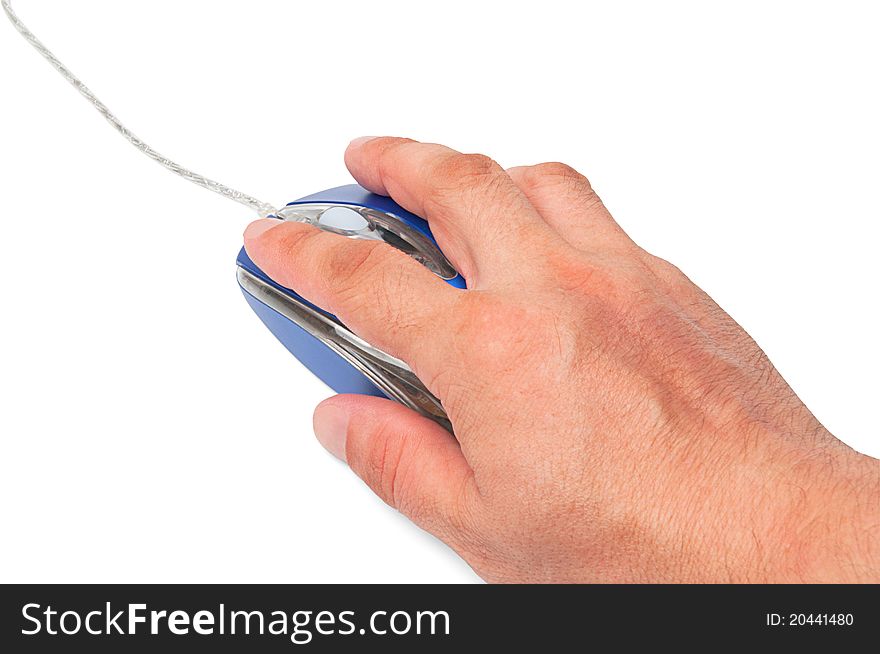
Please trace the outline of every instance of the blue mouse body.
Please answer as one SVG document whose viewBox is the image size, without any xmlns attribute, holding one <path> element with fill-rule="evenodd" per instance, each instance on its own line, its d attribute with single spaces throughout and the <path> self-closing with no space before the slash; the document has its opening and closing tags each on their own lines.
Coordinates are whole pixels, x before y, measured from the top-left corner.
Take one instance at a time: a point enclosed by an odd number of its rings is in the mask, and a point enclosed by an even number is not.
<svg viewBox="0 0 880 654">
<path fill-rule="evenodd" d="M 396 399 L 442 422 L 446 418 L 438 404 L 403 363 L 358 340 L 331 314 L 312 304 L 292 290 L 276 283 L 257 267 L 242 247 L 237 259 L 238 280 L 247 301 L 265 325 L 297 359 L 336 392 L 372 395 Z M 426 221 L 405 210 L 389 198 L 374 194 L 357 185 L 347 185 L 316 193 L 290 203 L 276 214 L 281 218 L 306 222 L 344 236 L 386 241 L 416 258 L 453 286 L 464 289 L 466 283 L 441 253 Z M 427 393 L 431 400 L 419 397 Z"/>
</svg>

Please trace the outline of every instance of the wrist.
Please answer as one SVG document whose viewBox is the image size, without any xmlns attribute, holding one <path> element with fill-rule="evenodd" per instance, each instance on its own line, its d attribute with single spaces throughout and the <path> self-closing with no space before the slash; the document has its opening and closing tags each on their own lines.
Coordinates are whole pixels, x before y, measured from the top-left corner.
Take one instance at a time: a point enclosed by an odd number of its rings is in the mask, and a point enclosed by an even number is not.
<svg viewBox="0 0 880 654">
<path fill-rule="evenodd" d="M 803 459 L 786 482 L 788 495 L 793 500 L 780 518 L 781 529 L 777 530 L 777 564 L 771 567 L 770 582 L 809 583 L 860 583 L 880 581 L 880 543 L 877 538 L 880 527 L 880 461 L 853 451 L 829 435 L 833 442 Z"/>
</svg>

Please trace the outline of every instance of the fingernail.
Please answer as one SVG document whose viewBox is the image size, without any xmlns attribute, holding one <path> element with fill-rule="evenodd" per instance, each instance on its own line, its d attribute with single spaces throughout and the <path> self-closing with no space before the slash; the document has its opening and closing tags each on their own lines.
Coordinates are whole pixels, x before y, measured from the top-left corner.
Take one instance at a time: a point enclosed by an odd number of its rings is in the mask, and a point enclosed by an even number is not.
<svg viewBox="0 0 880 654">
<path fill-rule="evenodd" d="M 361 136 L 351 141 L 348 147 L 351 148 L 355 148 L 363 146 L 365 143 L 380 137 L 372 136 Z"/>
<path fill-rule="evenodd" d="M 342 461 L 346 461 L 346 439 L 349 417 L 347 412 L 331 404 L 322 404 L 316 408 L 313 419 L 314 432 L 318 440 L 325 449 Z"/>
<path fill-rule="evenodd" d="M 265 218 L 254 221 L 248 225 L 244 233 L 244 237 L 246 240 L 255 239 L 270 229 L 282 223 L 282 220 L 273 218 Z"/>
</svg>

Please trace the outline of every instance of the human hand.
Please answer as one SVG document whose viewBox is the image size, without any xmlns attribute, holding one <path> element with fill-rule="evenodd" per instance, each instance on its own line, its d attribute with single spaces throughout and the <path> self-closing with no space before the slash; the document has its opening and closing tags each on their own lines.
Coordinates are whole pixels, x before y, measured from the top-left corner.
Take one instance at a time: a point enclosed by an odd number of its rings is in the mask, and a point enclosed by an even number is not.
<svg viewBox="0 0 880 654">
<path fill-rule="evenodd" d="M 384 500 L 451 546 L 487 581 L 684 582 L 880 581 L 880 462 L 852 451 L 820 425 L 741 327 L 675 267 L 639 248 L 618 226 L 583 176 L 559 163 L 504 170 L 488 158 L 402 139 L 376 138 L 355 140 L 346 151 L 346 164 L 359 183 L 427 219 L 442 250 L 467 280 L 468 291 L 451 288 L 415 261 L 385 244 L 347 239 L 303 224 L 266 219 L 253 223 L 244 234 L 247 253 L 269 276 L 334 314 L 361 337 L 406 362 L 443 403 L 456 436 L 392 400 L 339 394 L 318 405 L 314 431 L 325 447 L 348 464 Z"/>
</svg>

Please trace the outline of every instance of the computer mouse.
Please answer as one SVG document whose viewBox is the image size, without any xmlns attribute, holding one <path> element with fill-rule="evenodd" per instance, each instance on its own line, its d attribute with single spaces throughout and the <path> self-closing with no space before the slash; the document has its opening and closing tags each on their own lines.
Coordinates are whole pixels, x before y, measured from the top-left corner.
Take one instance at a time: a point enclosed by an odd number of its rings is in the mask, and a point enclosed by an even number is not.
<svg viewBox="0 0 880 654">
<path fill-rule="evenodd" d="M 292 290 L 275 283 L 253 263 L 242 248 L 237 259 L 237 278 L 248 302 L 263 322 L 288 350 L 318 377 L 337 392 L 366 394 L 392 398 L 449 428 L 449 422 L 439 400 L 428 391 L 405 363 L 362 340 L 330 313 L 310 303 Z M 192 171 L 161 154 L 131 132 L 87 86 L 77 77 L 25 26 L 12 9 L 10 0 L 3 0 L 2 7 L 15 28 L 124 138 L 141 152 L 175 174 L 189 181 L 257 211 L 259 215 L 306 222 L 325 230 L 351 238 L 382 241 L 406 253 L 451 285 L 464 288 L 464 281 L 440 250 L 425 220 L 408 212 L 387 197 L 376 195 L 357 185 L 342 186 L 311 195 L 290 203 L 280 210 L 273 205 Z"/>
<path fill-rule="evenodd" d="M 237 279 L 247 301 L 265 325 L 294 356 L 314 374 L 336 392 L 362 394 L 391 398 L 450 429 L 449 421 L 439 400 L 425 388 L 406 363 L 369 344 L 355 334 L 333 315 L 303 298 L 293 290 L 277 284 L 255 265 L 242 247 L 237 259 Z M 385 242 L 409 255 L 452 286 L 465 289 L 465 281 L 440 250 L 426 221 L 402 208 L 390 198 L 372 193 L 356 184 L 326 190 L 294 201 L 275 213 L 273 217 L 307 223 L 327 231 L 351 238 Z"/>
</svg>

